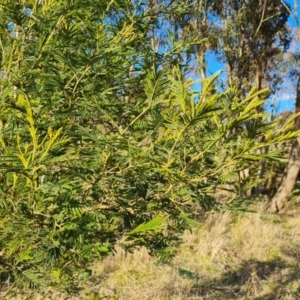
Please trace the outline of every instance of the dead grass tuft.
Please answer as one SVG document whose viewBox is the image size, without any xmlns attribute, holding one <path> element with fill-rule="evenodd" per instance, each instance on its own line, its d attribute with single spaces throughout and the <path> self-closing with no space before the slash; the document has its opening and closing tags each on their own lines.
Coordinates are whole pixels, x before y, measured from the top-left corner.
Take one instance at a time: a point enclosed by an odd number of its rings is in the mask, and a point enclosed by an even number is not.
<svg viewBox="0 0 300 300">
<path fill-rule="evenodd" d="M 93 269 L 93 276 L 80 295 L 69 297 L 48 291 L 47 297 L 39 298 L 36 294 L 33 299 L 88 299 L 92 300 L 101 299 L 128 299 L 132 300 L 179 299 L 253 299 L 262 300 L 285 299 L 300 299 L 300 225 L 299 210 L 295 209 L 282 216 L 272 216 L 261 213 L 213 213 L 208 215 L 203 225 L 191 232 L 185 232 L 183 236 L 184 242 L 180 248 L 178 254 L 171 265 L 159 264 L 156 259 L 150 257 L 144 248 L 131 254 L 125 254 L 121 249 L 117 249 L 115 256 L 107 258 L 101 262 L 95 262 Z M 2 299 L 18 299 L 14 298 L 0 298 Z"/>
</svg>

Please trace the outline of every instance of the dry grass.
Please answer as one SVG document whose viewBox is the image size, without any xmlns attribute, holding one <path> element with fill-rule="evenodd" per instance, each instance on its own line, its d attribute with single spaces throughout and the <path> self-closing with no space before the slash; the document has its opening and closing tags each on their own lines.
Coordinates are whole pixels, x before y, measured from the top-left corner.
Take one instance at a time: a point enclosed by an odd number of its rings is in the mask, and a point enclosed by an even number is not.
<svg viewBox="0 0 300 300">
<path fill-rule="evenodd" d="M 172 265 L 160 264 L 143 249 L 126 255 L 120 249 L 114 257 L 110 257 L 101 262 L 95 262 L 92 278 L 81 295 L 69 297 L 49 291 L 42 296 L 33 295 L 27 299 L 51 299 L 55 300 L 70 299 L 87 299 L 91 300 L 102 299 L 125 299 L 135 300 L 176 299 L 180 300 L 189 299 L 258 299 L 262 300 L 285 299 L 300 299 L 300 221 L 299 212 L 291 211 L 282 216 L 267 216 L 260 213 L 253 214 L 245 213 L 241 214 L 221 213 L 216 213 L 209 215 L 203 225 L 192 233 L 188 232 L 184 233 L 184 242 Z M 7 296 L 0 299 L 17 299 Z M 22 296 L 18 299 L 26 299 Z"/>
</svg>

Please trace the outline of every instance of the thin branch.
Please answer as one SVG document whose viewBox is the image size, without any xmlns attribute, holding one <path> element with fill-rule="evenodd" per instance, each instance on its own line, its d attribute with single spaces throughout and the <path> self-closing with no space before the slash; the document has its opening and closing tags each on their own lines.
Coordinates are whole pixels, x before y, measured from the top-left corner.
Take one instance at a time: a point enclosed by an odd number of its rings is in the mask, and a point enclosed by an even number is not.
<svg viewBox="0 0 300 300">
<path fill-rule="evenodd" d="M 264 19 L 265 12 L 267 1 L 268 0 L 264 0 L 263 13 L 262 11 L 261 19 L 256 31 L 254 36 L 255 36 L 257 35 L 262 24 L 265 20 Z"/>
</svg>

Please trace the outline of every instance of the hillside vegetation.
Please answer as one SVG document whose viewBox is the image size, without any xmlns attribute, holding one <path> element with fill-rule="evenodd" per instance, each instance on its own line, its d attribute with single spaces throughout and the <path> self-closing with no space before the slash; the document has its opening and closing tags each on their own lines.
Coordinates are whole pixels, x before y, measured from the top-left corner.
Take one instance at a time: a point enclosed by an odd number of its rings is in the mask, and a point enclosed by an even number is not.
<svg viewBox="0 0 300 300">
<path fill-rule="evenodd" d="M 288 200 L 300 194 L 294 188 L 300 165 L 300 79 L 298 83 L 295 113 L 279 116 L 265 106 L 287 75 L 297 79 L 297 52 L 289 62 L 285 55 L 293 38 L 287 23 L 291 10 L 282 0 L 271 0 L 268 6 L 260 1 L 191 1 L 68 0 L 0 0 L 0 288 L 5 298 L 12 292 L 36 297 L 37 293 L 64 293 L 66 298 L 82 292 L 81 298 L 104 297 L 134 299 L 134 291 L 145 290 L 144 299 L 182 297 L 252 297 L 273 292 L 296 295 L 298 290 L 288 282 L 288 290 L 276 286 L 267 291 L 267 287 L 279 269 L 290 274 L 293 257 L 284 254 L 283 243 L 296 247 L 297 231 L 291 224 L 297 219 L 249 214 L 262 199 L 272 203 L 271 212 L 277 213 L 285 208 Z M 224 67 L 224 71 L 210 72 L 207 60 L 210 54 Z"/>
</svg>

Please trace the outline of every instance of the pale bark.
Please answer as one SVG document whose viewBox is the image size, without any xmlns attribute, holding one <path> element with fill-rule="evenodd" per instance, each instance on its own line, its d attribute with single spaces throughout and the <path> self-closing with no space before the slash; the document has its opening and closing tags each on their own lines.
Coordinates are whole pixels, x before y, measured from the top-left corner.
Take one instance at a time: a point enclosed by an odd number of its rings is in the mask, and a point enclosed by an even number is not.
<svg viewBox="0 0 300 300">
<path fill-rule="evenodd" d="M 299 171 L 300 167 L 300 137 L 294 143 L 292 147 L 288 165 L 285 170 L 283 178 L 280 186 L 278 190 L 272 200 L 269 210 L 270 213 L 277 213 L 283 210 L 286 206 L 290 195 L 295 185 Z"/>
<path fill-rule="evenodd" d="M 299 171 L 300 167 L 300 137 L 295 140 L 292 146 L 288 164 L 285 170 L 284 175 L 279 188 L 272 200 L 270 206 L 268 210 L 271 213 L 278 213 L 286 207 L 290 195 L 295 185 Z M 296 113 L 300 113 L 300 76 L 299 74 L 297 86 L 296 107 Z M 300 130 L 300 119 L 298 116 L 295 121 L 295 129 Z"/>
</svg>

